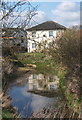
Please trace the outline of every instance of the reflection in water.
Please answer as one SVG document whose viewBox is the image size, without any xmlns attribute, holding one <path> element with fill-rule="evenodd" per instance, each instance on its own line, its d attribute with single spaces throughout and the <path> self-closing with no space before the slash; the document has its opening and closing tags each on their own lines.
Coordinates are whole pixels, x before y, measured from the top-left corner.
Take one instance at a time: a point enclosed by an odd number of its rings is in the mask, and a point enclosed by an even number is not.
<svg viewBox="0 0 82 120">
<path fill-rule="evenodd" d="M 38 74 L 38 75 L 35 74 L 31 74 L 28 78 L 29 88 L 29 90 L 54 90 L 58 88 L 58 78 L 55 76 L 46 76 L 42 74 Z"/>
<path fill-rule="evenodd" d="M 45 96 L 45 97 L 38 94 L 38 95 L 30 93 L 30 92 L 27 91 L 32 90 L 54 90 L 55 88 L 55 91 L 58 87 L 58 78 L 55 76 L 46 76 L 42 74 L 32 74 L 27 78 L 27 82 L 26 80 L 19 83 L 17 84 L 15 84 L 9 88 L 8 93 L 12 99 L 11 104 L 16 107 L 18 108 L 18 112 L 21 116 L 22 118 L 26 118 L 30 116 L 33 113 L 31 112 L 35 112 L 38 111 L 44 107 L 46 106 L 44 105 L 52 105 L 52 106 L 56 103 L 58 102 L 58 97 L 61 97 L 59 96 L 54 97 L 56 96 L 52 97 L 54 98 L 49 98 Z M 23 84 L 21 83 L 23 82 Z"/>
</svg>

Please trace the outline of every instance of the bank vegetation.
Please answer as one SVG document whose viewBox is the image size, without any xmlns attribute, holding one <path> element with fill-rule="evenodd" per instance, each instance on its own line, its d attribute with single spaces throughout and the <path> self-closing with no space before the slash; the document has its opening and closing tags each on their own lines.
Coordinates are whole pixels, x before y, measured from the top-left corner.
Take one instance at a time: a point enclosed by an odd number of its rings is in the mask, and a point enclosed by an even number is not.
<svg viewBox="0 0 82 120">
<path fill-rule="evenodd" d="M 7 46 L 3 47 L 3 89 L 7 90 L 6 89 L 7 84 L 17 77 L 17 71 L 19 68 L 20 67 L 21 69 L 31 68 L 35 70 L 44 74 L 54 74 L 58 76 L 59 78 L 59 85 L 67 101 L 67 103 L 70 109 L 71 109 L 80 116 L 79 117 L 80 119 L 81 115 L 81 105 L 82 99 L 81 101 L 80 86 L 80 31 L 76 29 L 70 29 L 68 30 L 67 30 L 61 34 L 61 37 L 57 37 L 56 40 L 55 40 L 50 43 L 49 43 L 47 48 L 42 44 L 38 45 L 40 46 L 44 46 L 42 50 L 40 52 L 32 53 L 21 53 L 20 50 L 15 50 L 19 48 L 17 47 L 12 48 L 9 46 Z M 29 72 L 30 69 L 28 69 Z M 2 45 L 4 46 L 4 44 Z"/>
</svg>

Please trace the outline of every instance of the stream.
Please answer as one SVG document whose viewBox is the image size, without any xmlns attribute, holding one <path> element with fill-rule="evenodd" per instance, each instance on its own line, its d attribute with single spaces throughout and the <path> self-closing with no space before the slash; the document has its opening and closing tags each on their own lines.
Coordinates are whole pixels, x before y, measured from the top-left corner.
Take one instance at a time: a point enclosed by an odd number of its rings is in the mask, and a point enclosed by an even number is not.
<svg viewBox="0 0 82 120">
<path fill-rule="evenodd" d="M 33 74 L 27 74 L 24 76 L 20 78 L 18 78 L 10 84 L 8 89 L 7 91 L 7 95 L 9 95 L 11 99 L 11 104 L 12 106 L 17 108 L 17 111 L 21 119 L 22 118 L 28 118 L 33 114 L 31 113 L 36 113 L 45 107 L 45 108 L 50 107 L 54 108 L 58 107 L 59 103 L 61 103 L 61 102 L 63 98 L 63 96 L 60 91 L 58 82 L 59 78 L 58 80 L 57 76 L 52 75 L 48 75 L 32 73 Z"/>
</svg>

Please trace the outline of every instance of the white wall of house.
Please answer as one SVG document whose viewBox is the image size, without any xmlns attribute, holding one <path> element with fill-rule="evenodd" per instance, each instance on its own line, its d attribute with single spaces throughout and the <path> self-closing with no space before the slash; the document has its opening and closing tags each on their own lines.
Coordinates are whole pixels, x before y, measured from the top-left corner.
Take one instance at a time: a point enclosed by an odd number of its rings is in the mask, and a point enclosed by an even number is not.
<svg viewBox="0 0 82 120">
<path fill-rule="evenodd" d="M 28 47 L 27 45 L 28 49 L 28 52 L 32 52 L 36 50 L 37 50 L 36 44 L 40 43 L 42 41 L 47 40 L 49 42 L 53 40 L 54 39 L 55 40 L 57 36 L 61 34 L 62 31 L 65 31 L 63 30 L 43 30 L 45 31 L 41 30 L 43 31 L 27 31 Z"/>
</svg>

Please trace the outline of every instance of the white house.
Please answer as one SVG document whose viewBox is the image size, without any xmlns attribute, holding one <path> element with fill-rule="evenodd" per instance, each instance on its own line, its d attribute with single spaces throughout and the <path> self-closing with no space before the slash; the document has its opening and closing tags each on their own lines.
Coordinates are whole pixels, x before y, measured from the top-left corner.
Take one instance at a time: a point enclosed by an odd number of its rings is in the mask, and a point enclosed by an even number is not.
<svg viewBox="0 0 82 120">
<path fill-rule="evenodd" d="M 62 32 L 67 28 L 55 22 L 51 21 L 46 21 L 48 22 L 45 22 L 41 24 L 35 26 L 28 29 L 27 30 L 28 47 L 28 52 L 33 52 L 37 50 L 38 48 L 37 44 L 43 41 L 47 40 L 49 42 L 56 39 L 57 37 L 57 36 L 61 35 L 61 31 Z"/>
</svg>

